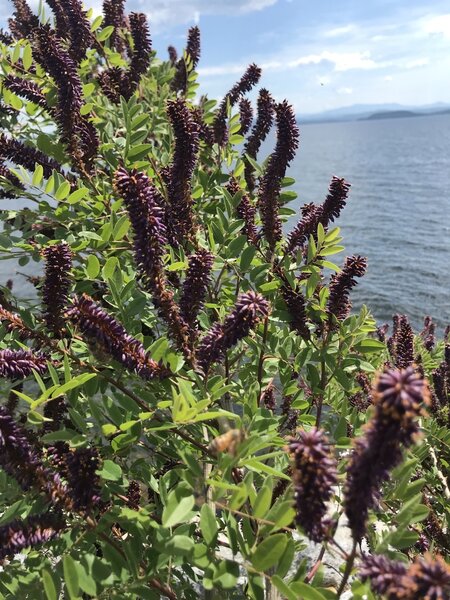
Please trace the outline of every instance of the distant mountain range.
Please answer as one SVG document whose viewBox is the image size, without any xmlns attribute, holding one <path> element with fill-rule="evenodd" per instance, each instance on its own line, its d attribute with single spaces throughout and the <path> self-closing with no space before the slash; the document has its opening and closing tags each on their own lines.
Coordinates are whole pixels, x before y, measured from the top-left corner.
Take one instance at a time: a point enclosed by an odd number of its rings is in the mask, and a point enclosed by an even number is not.
<svg viewBox="0 0 450 600">
<path fill-rule="evenodd" d="M 421 106 L 407 106 L 399 104 L 357 104 L 345 107 L 325 111 L 320 113 L 299 115 L 298 120 L 302 123 L 313 123 L 362 120 L 374 120 L 394 118 L 416 117 L 437 114 L 450 114 L 450 104 L 442 103 L 438 103 Z"/>
</svg>

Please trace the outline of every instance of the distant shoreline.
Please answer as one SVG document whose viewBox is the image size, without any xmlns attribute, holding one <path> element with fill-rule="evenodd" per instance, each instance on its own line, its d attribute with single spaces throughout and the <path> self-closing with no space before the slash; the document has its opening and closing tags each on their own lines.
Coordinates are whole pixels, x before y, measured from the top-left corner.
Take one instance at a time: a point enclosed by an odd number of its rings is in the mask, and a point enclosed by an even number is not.
<svg viewBox="0 0 450 600">
<path fill-rule="evenodd" d="M 358 122 L 365 121 L 371 121 L 391 119 L 407 118 L 424 117 L 435 116 L 450 115 L 450 109 L 446 109 L 432 112 L 420 112 L 408 110 L 390 110 L 374 112 L 368 115 L 359 115 L 357 114 L 338 117 L 320 118 L 320 117 L 308 119 L 308 118 L 297 117 L 297 121 L 302 125 L 326 123 Z"/>
</svg>

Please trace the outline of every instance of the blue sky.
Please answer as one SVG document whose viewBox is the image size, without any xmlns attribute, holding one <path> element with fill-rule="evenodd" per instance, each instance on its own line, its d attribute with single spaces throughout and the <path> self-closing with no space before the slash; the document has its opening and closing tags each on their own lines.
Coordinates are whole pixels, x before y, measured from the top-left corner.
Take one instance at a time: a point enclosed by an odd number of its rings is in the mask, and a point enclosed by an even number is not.
<svg viewBox="0 0 450 600">
<path fill-rule="evenodd" d="M 269 88 L 277 99 L 289 98 L 299 114 L 310 113 L 357 103 L 378 103 L 427 104 L 441 101 L 450 103 L 450 3 L 446 0 L 279 0 L 128 0 L 127 9 L 145 12 L 149 15 L 154 47 L 165 57 L 168 43 L 182 50 L 188 26 L 199 23 L 202 35 L 202 56 L 199 66 L 200 82 L 203 90 L 213 97 L 221 97 L 252 61 L 263 67 L 262 85 Z M 8 0 L 0 0 L 0 21 L 5 22 L 12 10 Z M 101 0 L 86 0 L 86 6 L 94 8 L 96 13 L 101 12 Z"/>
</svg>

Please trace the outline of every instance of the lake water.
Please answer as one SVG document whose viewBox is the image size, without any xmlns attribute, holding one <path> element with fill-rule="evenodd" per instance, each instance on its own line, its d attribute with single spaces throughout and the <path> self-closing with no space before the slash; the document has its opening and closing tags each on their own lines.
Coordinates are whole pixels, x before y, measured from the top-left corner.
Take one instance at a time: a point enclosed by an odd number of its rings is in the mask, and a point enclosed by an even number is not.
<svg viewBox="0 0 450 600">
<path fill-rule="evenodd" d="M 407 314 L 416 328 L 421 327 L 423 316 L 429 314 L 434 318 L 440 329 L 450 323 L 450 115 L 338 123 L 300 124 L 301 143 L 300 148 L 289 174 L 296 179 L 295 189 L 299 195 L 298 207 L 307 202 L 323 202 L 332 175 L 343 177 L 352 184 L 348 203 L 337 222 L 341 229 L 347 254 L 367 255 L 369 267 L 366 275 L 355 289 L 352 296 L 355 308 L 366 303 L 380 323 L 390 321 L 395 312 Z M 333 257 L 338 265 L 343 263 L 344 254 Z"/>
<path fill-rule="evenodd" d="M 295 188 L 299 195 L 298 206 L 307 202 L 323 202 L 332 174 L 348 179 L 352 186 L 349 201 L 337 223 L 341 227 L 347 254 L 361 254 L 367 256 L 369 265 L 368 273 L 354 290 L 352 297 L 356 308 L 364 303 L 369 306 L 380 323 L 390 321 L 395 312 L 407 314 L 416 328 L 420 328 L 424 314 L 431 314 L 441 329 L 450 323 L 450 115 L 387 120 L 315 124 L 300 124 L 301 140 L 300 149 L 289 173 L 297 180 Z M 20 268 L 11 261 L 0 261 L 0 283 L 4 284 L 10 276 L 14 279 L 16 292 L 20 296 L 32 297 L 34 290 L 16 271 L 37 274 L 39 267 L 35 262 Z M 8 200 L 0 202 L 0 208 L 18 208 L 26 203 Z M 344 254 L 333 257 L 337 264 L 343 263 Z M 270 151 L 273 141 L 264 148 Z"/>
</svg>

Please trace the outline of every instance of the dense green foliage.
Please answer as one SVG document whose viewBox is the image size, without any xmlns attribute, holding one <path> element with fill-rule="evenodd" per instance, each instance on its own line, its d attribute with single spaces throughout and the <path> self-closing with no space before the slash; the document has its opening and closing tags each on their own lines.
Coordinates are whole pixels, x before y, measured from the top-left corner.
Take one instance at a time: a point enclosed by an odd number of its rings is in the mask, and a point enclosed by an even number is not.
<svg viewBox="0 0 450 600">
<path fill-rule="evenodd" d="M 113 98 L 100 74 L 107 68 L 128 69 L 134 41 L 127 27 L 119 30 L 96 19 L 91 24 L 93 39 L 75 68 L 83 88 L 78 115 L 61 115 L 61 83 L 42 66 L 42 38 L 29 32 L 0 44 L 2 79 L 14 75 L 36 84 L 43 98 L 40 105 L 2 85 L 1 125 L 6 135 L 42 152 L 25 161 L 21 153 L 1 151 L 3 196 L 27 198 L 31 209 L 14 210 L 14 200 L 3 200 L 0 257 L 36 265 L 36 299 L 26 305 L 5 286 L 2 299 L 1 349 L 43 351 L 48 365 L 12 377 L 8 355 L 2 355 L 2 401 L 33 447 L 44 478 L 57 471 L 71 501 L 36 484 L 21 484 L 19 459 L 13 457 L 0 473 L 0 539 L 8 539 L 8 524 L 56 510 L 63 524 L 52 540 L 22 547 L 22 558 L 3 551 L 0 598 L 198 598 L 202 590 L 217 590 L 221 597 L 335 599 L 346 565 L 354 598 L 376 598 L 375 591 L 357 574 L 361 554 L 368 551 L 408 563 L 427 549 L 448 558 L 450 433 L 447 395 L 450 388 L 450 352 L 424 335 L 415 337 L 413 357 L 404 356 L 398 331 L 387 346 L 368 309 L 350 315 L 347 295 L 366 265 L 347 262 L 344 272 L 329 259 L 343 251 L 339 229 L 329 220 L 313 220 L 301 244 L 278 234 L 276 226 L 295 216 L 293 180 L 274 168 L 274 161 L 290 161 L 281 121 L 289 112 L 288 104 L 278 104 L 278 147 L 265 163 L 247 155 L 233 95 L 220 104 L 198 95 L 194 62 L 187 53 L 177 62 L 152 58 L 128 97 Z M 344 489 L 351 446 L 373 414 L 371 385 L 383 367 L 406 367 L 413 363 L 433 388 L 431 405 L 420 416 L 421 440 L 411 445 L 384 485 L 380 507 L 371 510 L 363 544 L 341 546 L 333 537 L 336 525 L 314 546 L 303 526 L 296 528 L 292 458 L 286 448 L 292 435 L 315 426 L 325 431 L 338 464 L 330 512 L 351 541 L 344 519 Z M 169 242 L 143 236 L 131 213 L 145 196 L 132 169 L 147 174 L 156 204 L 166 211 Z M 129 367 L 137 345 L 121 345 L 106 327 L 103 339 L 84 324 L 79 302 L 85 292 L 148 352 Z M 76 501 L 71 463 L 85 447 L 96 464 L 87 481 L 80 470 L 80 486 L 97 490 L 102 500 Z M 212 254 L 212 269 L 201 272 L 205 285 L 186 282 L 190 257 L 202 250 Z M 81 124 L 93 124 L 100 142 L 92 157 L 67 133 Z M 48 248 L 62 241 L 71 247 L 73 266 L 58 280 Z M 225 322 L 219 336 L 234 336 L 213 361 L 208 359 L 207 331 Z M 240 297 L 250 291 L 259 294 L 244 324 L 234 317 Z M 323 575 L 321 545 L 342 573 Z M 253 236 L 243 209 L 243 199 L 256 214 Z M 160 374 L 147 376 L 140 369 L 148 359 Z M 135 242 L 149 242 L 148 257 L 140 255 Z M 328 273 L 347 273 L 340 289 Z M 192 129 L 204 131 L 192 149 Z M 188 112 L 181 117 L 170 114 L 170 107 Z M 44 164 L 43 154 L 63 166 Z M 219 131 L 222 114 L 227 134 Z"/>
</svg>

